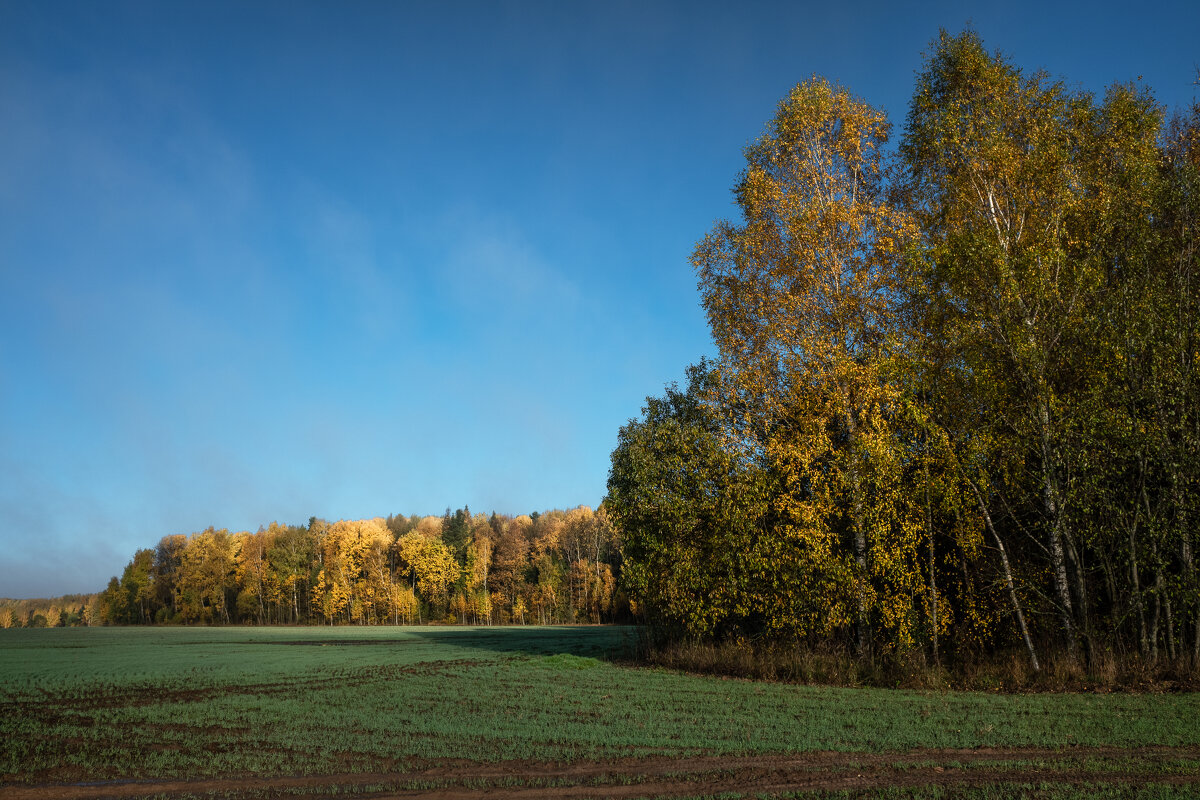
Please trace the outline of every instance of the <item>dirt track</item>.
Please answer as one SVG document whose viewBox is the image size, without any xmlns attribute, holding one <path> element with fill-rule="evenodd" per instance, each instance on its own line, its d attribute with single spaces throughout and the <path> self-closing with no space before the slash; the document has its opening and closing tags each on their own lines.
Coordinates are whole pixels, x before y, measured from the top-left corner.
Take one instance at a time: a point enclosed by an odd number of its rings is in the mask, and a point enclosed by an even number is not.
<svg viewBox="0 0 1200 800">
<path fill-rule="evenodd" d="M 888 787 L 981 786 L 1002 783 L 1158 783 L 1200 786 L 1200 772 L 1163 773 L 1173 760 L 1200 759 L 1200 748 L 1123 748 L 921 750 L 886 754 L 819 752 L 788 755 L 627 759 L 559 764 L 520 761 L 485 764 L 466 762 L 435 764 L 395 774 L 354 774 L 265 778 L 251 777 L 177 781 L 135 781 L 98 784 L 0 785 L 0 798 L 7 800 L 77 800 L 201 794 L 271 796 L 275 792 L 302 789 L 308 797 L 334 793 L 338 787 L 363 787 L 360 796 L 374 798 L 433 798 L 437 800 L 466 800 L 470 798 L 625 798 L 741 792 L 755 795 L 813 790 L 868 790 Z M 1014 765 L 1012 761 L 1037 761 L 1030 766 Z"/>
</svg>

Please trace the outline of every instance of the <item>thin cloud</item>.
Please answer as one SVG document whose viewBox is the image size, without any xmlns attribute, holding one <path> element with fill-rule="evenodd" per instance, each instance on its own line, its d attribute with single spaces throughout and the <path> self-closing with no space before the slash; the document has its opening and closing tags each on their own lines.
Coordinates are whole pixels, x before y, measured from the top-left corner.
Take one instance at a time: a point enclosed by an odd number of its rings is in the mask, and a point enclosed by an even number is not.
<svg viewBox="0 0 1200 800">
<path fill-rule="evenodd" d="M 545 258 L 516 224 L 498 217 L 468 212 L 452 214 L 442 222 L 441 231 L 445 252 L 439 277 L 446 296 L 470 306 L 498 309 L 519 309 L 541 308 L 552 312 L 576 306 L 581 300 L 581 291 L 564 271 Z"/>
</svg>

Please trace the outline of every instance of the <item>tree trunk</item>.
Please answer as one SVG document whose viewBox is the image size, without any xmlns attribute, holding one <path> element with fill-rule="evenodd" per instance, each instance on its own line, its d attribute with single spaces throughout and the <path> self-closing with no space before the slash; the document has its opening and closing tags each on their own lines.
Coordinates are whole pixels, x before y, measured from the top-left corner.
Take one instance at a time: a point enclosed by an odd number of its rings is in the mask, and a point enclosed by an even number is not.
<svg viewBox="0 0 1200 800">
<path fill-rule="evenodd" d="M 262 582 L 260 577 L 258 581 L 258 624 L 261 626 L 265 624 L 266 610 L 263 602 L 262 593 Z"/>
<path fill-rule="evenodd" d="M 1184 571 L 1182 584 L 1193 597 L 1193 607 L 1192 611 L 1195 624 L 1192 659 L 1193 669 L 1200 667 L 1200 598 L 1196 597 L 1197 585 L 1190 531 L 1187 525 L 1187 516 L 1178 471 L 1172 474 L 1172 500 L 1175 511 L 1176 525 L 1180 540 L 1180 556 Z M 1186 651 L 1186 622 L 1181 622 L 1180 654 Z M 1187 612 L 1187 605 L 1185 600 L 1180 615 L 1186 620 Z"/>
<path fill-rule="evenodd" d="M 1130 575 L 1132 586 L 1134 603 L 1138 624 L 1140 651 L 1143 656 L 1149 655 L 1149 642 L 1144 603 L 1140 583 L 1136 536 L 1137 525 L 1136 521 L 1130 528 L 1129 542 L 1130 546 Z"/>
<path fill-rule="evenodd" d="M 858 457 L 858 435 L 856 422 L 846 392 L 842 389 L 843 401 L 847 408 L 845 416 L 849 434 L 850 460 L 849 474 L 851 485 L 852 518 L 854 529 L 855 562 L 857 566 L 856 587 L 857 585 L 855 646 L 857 655 L 861 657 L 866 656 L 869 650 L 869 640 L 868 617 L 866 597 L 867 561 L 866 554 L 867 546 L 863 518 L 863 506 Z"/>
<path fill-rule="evenodd" d="M 1200 612 L 1196 612 L 1194 618 L 1193 644 L 1192 661 L 1193 670 L 1200 667 Z"/>
<path fill-rule="evenodd" d="M 940 665 L 938 634 L 938 601 L 936 577 L 936 558 L 930 494 L 929 489 L 929 476 L 928 461 L 926 456 L 925 471 L 925 485 L 926 517 L 927 532 L 929 539 L 929 578 L 931 605 L 931 627 L 934 664 Z"/>
<path fill-rule="evenodd" d="M 1152 540 L 1151 555 L 1156 568 L 1154 605 L 1150 629 L 1150 651 L 1152 661 L 1158 662 L 1158 635 L 1161 609 L 1162 605 L 1162 587 L 1163 583 L 1161 566 L 1158 562 L 1157 544 Z"/>
<path fill-rule="evenodd" d="M 1090 619 L 1089 598 L 1083 561 L 1071 535 L 1065 530 L 1063 538 L 1066 551 L 1069 574 L 1074 580 L 1075 585 L 1077 634 L 1083 645 L 1085 658 L 1090 665 L 1093 657 L 1092 644 L 1090 632 Z"/>
<path fill-rule="evenodd" d="M 978 503 L 986 525 L 994 540 L 1000 553 L 1006 584 L 1023 639 L 1029 655 L 1032 667 L 1035 672 L 1040 671 L 1040 665 L 1028 631 L 1026 621 L 1019 603 L 1006 550 L 1002 541 L 995 530 L 992 520 L 981 493 L 973 481 L 966 479 L 976 497 Z"/>
<path fill-rule="evenodd" d="M 1174 631 L 1174 621 L 1172 611 L 1172 604 L 1169 595 L 1165 600 L 1166 637 L 1168 656 L 1173 662 L 1176 658 L 1176 649 Z"/>
<path fill-rule="evenodd" d="M 1048 520 L 1048 540 L 1055 591 L 1058 601 L 1060 621 L 1067 640 L 1068 652 L 1072 660 L 1077 659 L 1077 636 L 1073 620 L 1074 612 L 1069 586 L 1064 545 L 1064 521 L 1053 466 L 1054 461 L 1050 439 L 1050 425 L 1049 412 L 1045 399 L 1038 397 L 1038 414 L 1041 425 L 1041 437 L 1043 497 Z"/>
</svg>

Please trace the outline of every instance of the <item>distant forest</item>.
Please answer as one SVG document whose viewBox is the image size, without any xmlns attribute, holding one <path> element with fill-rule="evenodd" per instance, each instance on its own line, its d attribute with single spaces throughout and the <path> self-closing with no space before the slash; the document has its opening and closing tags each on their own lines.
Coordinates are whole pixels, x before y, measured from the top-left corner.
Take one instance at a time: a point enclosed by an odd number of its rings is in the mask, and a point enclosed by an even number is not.
<svg viewBox="0 0 1200 800">
<path fill-rule="evenodd" d="M 252 533 L 210 528 L 190 535 L 167 535 L 152 549 L 138 549 L 120 577 L 114 576 L 105 591 L 93 596 L 74 596 L 48 601 L 0 601 L 0 625 L 28 627 L 111 624 L 418 624 L 428 622 L 487 624 L 599 623 L 630 617 L 630 602 L 617 587 L 620 545 L 604 511 L 582 507 L 516 516 L 472 514 L 467 507 L 438 516 L 402 516 L 330 523 L 313 517 L 307 525 L 271 524 Z"/>
<path fill-rule="evenodd" d="M 0 628 L 26 627 L 31 628 L 76 626 L 89 624 L 89 620 L 98 620 L 99 594 L 72 594 L 54 598 L 30 599 L 0 598 Z"/>
</svg>

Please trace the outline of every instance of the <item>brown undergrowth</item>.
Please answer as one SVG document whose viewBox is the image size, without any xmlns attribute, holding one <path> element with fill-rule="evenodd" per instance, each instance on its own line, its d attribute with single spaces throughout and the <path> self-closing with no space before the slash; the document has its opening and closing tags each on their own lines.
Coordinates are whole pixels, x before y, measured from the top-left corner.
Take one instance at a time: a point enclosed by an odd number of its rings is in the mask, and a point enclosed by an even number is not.
<svg viewBox="0 0 1200 800">
<path fill-rule="evenodd" d="M 715 642 L 694 641 L 654 642 L 647 640 L 639 651 L 642 663 L 701 674 L 812 685 L 896 688 L 919 690 L 943 689 L 1016 692 L 1156 692 L 1200 690 L 1200 669 L 1188 658 L 1150 660 L 1137 656 L 1122 656 L 1109 651 L 1095 651 L 1086 659 L 1071 660 L 1064 654 L 1043 655 L 1040 671 L 1033 670 L 1026 653 L 1012 651 L 966 661 L 936 663 L 922 653 L 888 654 L 862 659 L 843 649 L 747 640 Z"/>
</svg>

